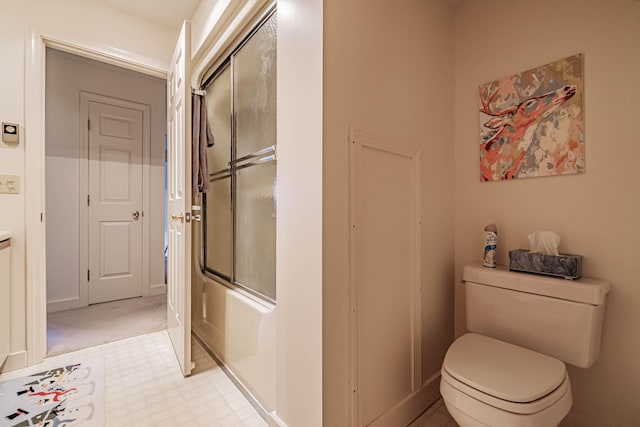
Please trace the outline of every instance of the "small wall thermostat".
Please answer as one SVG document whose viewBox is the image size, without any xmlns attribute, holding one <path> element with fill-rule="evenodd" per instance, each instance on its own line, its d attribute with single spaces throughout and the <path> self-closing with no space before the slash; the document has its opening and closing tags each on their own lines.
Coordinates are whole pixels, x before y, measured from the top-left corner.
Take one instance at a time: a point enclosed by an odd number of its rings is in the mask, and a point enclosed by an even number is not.
<svg viewBox="0 0 640 427">
<path fill-rule="evenodd" d="M 19 127 L 17 124 L 7 123 L 2 122 L 2 141 L 6 143 L 19 143 Z"/>
</svg>

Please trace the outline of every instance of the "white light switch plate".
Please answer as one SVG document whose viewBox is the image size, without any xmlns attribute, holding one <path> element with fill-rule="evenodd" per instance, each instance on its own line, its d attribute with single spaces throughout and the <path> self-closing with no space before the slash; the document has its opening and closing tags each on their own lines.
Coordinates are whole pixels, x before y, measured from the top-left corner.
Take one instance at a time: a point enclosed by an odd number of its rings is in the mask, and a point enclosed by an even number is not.
<svg viewBox="0 0 640 427">
<path fill-rule="evenodd" d="M 12 175 L 0 175 L 0 193 L 7 194 L 18 194 L 20 191 L 20 181 L 18 176 Z"/>
</svg>

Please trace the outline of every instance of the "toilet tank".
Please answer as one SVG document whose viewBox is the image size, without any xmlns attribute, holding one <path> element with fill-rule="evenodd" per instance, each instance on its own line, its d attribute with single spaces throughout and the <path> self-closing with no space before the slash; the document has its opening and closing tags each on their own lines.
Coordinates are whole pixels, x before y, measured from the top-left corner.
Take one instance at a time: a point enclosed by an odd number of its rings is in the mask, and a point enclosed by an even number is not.
<svg viewBox="0 0 640 427">
<path fill-rule="evenodd" d="M 480 265 L 464 266 L 462 277 L 465 287 L 467 328 L 471 331 L 518 345 L 557 358 L 577 367 L 588 368 L 599 358 L 606 296 L 611 288 L 610 283 L 603 280 L 584 278 L 575 281 L 510 271 L 505 267 L 487 268 Z"/>
</svg>

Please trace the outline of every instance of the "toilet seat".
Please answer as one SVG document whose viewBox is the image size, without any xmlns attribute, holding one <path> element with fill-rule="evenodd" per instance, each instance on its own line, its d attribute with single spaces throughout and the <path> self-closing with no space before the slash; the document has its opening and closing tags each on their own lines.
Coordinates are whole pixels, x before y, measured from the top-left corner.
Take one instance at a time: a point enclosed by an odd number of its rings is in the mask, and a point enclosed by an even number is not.
<svg viewBox="0 0 640 427">
<path fill-rule="evenodd" d="M 441 373 L 442 381 L 454 389 L 490 406 L 516 414 L 535 414 L 553 405 L 570 392 L 570 384 L 564 363 L 548 356 L 505 342 L 477 334 L 470 333 L 461 337 L 453 343 L 446 354 Z"/>
</svg>

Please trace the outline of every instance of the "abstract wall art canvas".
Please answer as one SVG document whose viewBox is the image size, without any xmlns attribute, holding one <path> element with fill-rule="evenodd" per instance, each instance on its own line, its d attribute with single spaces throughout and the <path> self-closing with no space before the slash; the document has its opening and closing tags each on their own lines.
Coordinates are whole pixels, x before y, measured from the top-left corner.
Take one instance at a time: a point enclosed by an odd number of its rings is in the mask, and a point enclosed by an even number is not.
<svg viewBox="0 0 640 427">
<path fill-rule="evenodd" d="M 479 86 L 480 136 L 480 181 L 506 180 L 520 178 L 584 173 L 583 72 L 583 55 L 579 54 Z"/>
</svg>

